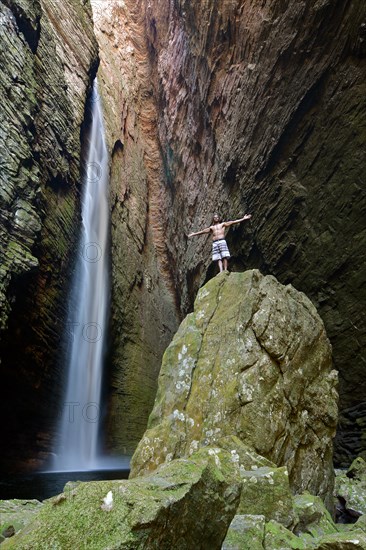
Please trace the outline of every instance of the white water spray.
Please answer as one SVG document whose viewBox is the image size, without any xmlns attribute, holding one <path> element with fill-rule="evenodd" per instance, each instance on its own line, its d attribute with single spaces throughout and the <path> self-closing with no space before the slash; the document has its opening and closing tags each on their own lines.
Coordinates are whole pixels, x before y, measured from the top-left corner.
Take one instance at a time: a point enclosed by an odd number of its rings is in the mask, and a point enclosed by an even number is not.
<svg viewBox="0 0 366 550">
<path fill-rule="evenodd" d="M 108 192 L 109 177 L 108 154 L 106 146 L 102 112 L 98 94 L 97 84 L 95 81 L 92 98 L 92 116 L 82 194 L 82 224 L 78 258 L 73 279 L 68 313 L 67 358 L 68 369 L 66 390 L 60 427 L 60 439 L 53 462 L 53 470 L 63 471 L 68 470 L 76 471 L 100 469 L 98 441 L 103 367 L 108 319 L 109 293 L 109 262 L 108 243 L 109 221 Z"/>
</svg>

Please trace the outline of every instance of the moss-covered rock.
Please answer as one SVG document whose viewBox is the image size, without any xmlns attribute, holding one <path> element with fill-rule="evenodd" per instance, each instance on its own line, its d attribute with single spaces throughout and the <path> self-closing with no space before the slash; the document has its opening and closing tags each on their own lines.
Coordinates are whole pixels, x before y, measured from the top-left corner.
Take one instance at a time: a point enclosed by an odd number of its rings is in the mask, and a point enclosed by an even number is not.
<svg viewBox="0 0 366 550">
<path fill-rule="evenodd" d="M 62 495 L 46 501 L 36 518 L 24 531 L 4 543 L 4 549 L 9 548 L 20 550 L 60 550 L 82 548 L 90 550 L 129 550 L 145 548 L 162 550 L 203 548 L 201 550 L 219 550 L 238 504 L 240 493 L 239 469 L 229 452 L 215 448 L 207 448 L 200 451 L 188 459 L 178 459 L 162 466 L 150 476 L 126 481 L 112 481 L 81 483 L 76 486 L 68 487 Z M 104 503 L 109 494 L 108 504 Z"/>
<path fill-rule="evenodd" d="M 291 549 L 316 550 L 339 550 L 364 549 L 366 540 L 364 531 L 361 525 L 359 527 L 353 526 L 349 530 L 337 532 L 338 526 L 332 526 L 326 511 L 318 499 L 314 499 L 314 501 L 308 509 L 312 508 L 312 512 L 308 513 L 304 508 L 311 500 L 311 495 L 305 495 L 301 502 L 298 502 L 296 509 L 300 515 L 300 522 L 305 520 L 309 521 L 308 526 L 303 528 L 301 533 L 297 536 L 282 525 L 272 520 L 266 524 L 265 531 L 264 548 L 267 550 L 287 550 Z"/>
<path fill-rule="evenodd" d="M 36 500 L 29 500 L 13 499 L 15 500 L 1 501 L 0 499 L 0 544 L 3 540 L 3 536 L 4 531 L 9 530 L 13 527 L 15 533 L 17 533 L 33 520 L 35 515 L 39 512 L 43 504 Z"/>
<path fill-rule="evenodd" d="M 242 550 L 246 549 L 255 550 L 263 550 L 264 535 L 265 529 L 265 517 L 261 515 L 235 515 L 230 525 L 226 536 L 222 546 L 221 550 Z"/>
<path fill-rule="evenodd" d="M 366 480 L 366 461 L 361 457 L 357 457 L 352 463 L 350 467 L 348 469 L 346 474 L 348 478 L 359 480 L 359 481 Z"/>
<path fill-rule="evenodd" d="M 267 521 L 274 520 L 282 524 L 286 527 L 293 526 L 296 521 L 296 517 L 294 513 L 292 495 L 290 490 L 287 467 L 277 468 L 262 467 L 251 471 L 241 471 L 241 477 L 243 485 L 240 502 L 238 509 L 238 514 L 245 514 L 264 515 Z"/>
<path fill-rule="evenodd" d="M 307 493 L 294 496 L 294 508 L 295 512 L 298 517 L 298 522 L 293 532 L 298 535 L 306 533 L 314 537 L 317 537 L 338 532 L 337 527 L 333 521 L 331 516 L 325 507 L 323 502 L 320 498 Z"/>
<path fill-rule="evenodd" d="M 244 443 L 235 435 L 223 437 L 217 440 L 217 445 L 221 448 L 228 451 L 232 454 L 233 460 L 237 462 L 241 471 L 256 470 L 259 468 L 276 468 L 276 466 L 273 462 L 258 454 L 250 447 Z"/>
<path fill-rule="evenodd" d="M 355 532 L 333 534 L 323 537 L 320 541 L 314 548 L 314 550 L 354 550 L 359 549 L 366 550 L 366 534 L 361 531 L 353 531 Z"/>
<path fill-rule="evenodd" d="M 289 550 L 291 549 L 306 550 L 306 544 L 302 540 L 287 529 L 282 525 L 273 520 L 272 520 L 266 524 L 265 528 L 264 547 L 267 550 Z"/>
<path fill-rule="evenodd" d="M 223 273 L 208 282 L 198 293 L 194 311 L 185 318 L 164 356 L 160 375 L 158 392 L 147 430 L 138 447 L 131 464 L 131 476 L 154 470 L 158 464 L 180 456 L 190 456 L 200 445 L 215 444 L 223 437 L 234 435 L 257 453 L 279 466 L 287 465 L 291 488 L 297 492 L 307 490 L 329 500 L 333 485 L 332 444 L 337 418 L 336 372 L 332 371 L 330 346 L 321 321 L 310 301 L 290 286 L 284 287 L 271 276 L 265 277 L 255 270 L 242 273 Z"/>
<path fill-rule="evenodd" d="M 346 470 L 337 470 L 336 473 L 334 494 L 342 496 L 345 499 L 347 508 L 350 508 L 362 514 L 366 514 L 366 475 L 361 473 L 363 469 L 359 469 L 357 475 L 354 477 L 348 477 Z"/>
<path fill-rule="evenodd" d="M 351 531 L 356 531 L 360 530 L 366 533 L 366 516 L 365 514 L 361 516 L 360 516 L 356 522 L 350 526 L 349 526 Z"/>
</svg>

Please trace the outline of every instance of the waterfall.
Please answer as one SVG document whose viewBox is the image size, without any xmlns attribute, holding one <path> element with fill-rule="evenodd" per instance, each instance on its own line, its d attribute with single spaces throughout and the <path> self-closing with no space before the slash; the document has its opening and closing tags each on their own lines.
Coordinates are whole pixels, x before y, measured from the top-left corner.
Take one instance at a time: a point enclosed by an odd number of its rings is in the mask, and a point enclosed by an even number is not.
<svg viewBox="0 0 366 550">
<path fill-rule="evenodd" d="M 109 177 L 109 167 L 101 104 L 98 93 L 97 83 L 95 81 L 91 99 L 91 125 L 82 185 L 82 223 L 78 254 L 70 292 L 66 340 L 66 387 L 59 432 L 59 441 L 53 461 L 53 470 L 71 470 L 75 471 L 97 469 L 99 450 L 98 445 L 99 423 L 101 408 L 102 377 L 108 319 L 109 293 L 109 253 L 108 249 L 109 221 L 108 191 Z"/>
</svg>

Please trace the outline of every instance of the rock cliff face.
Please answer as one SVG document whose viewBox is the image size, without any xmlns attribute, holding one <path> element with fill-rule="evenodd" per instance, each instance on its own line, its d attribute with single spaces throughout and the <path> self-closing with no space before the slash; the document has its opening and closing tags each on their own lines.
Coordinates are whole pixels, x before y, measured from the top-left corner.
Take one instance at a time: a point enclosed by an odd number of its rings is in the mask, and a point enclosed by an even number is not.
<svg viewBox="0 0 366 550">
<path fill-rule="evenodd" d="M 183 234 L 209 225 L 214 211 L 220 210 L 224 217 L 235 218 L 247 211 L 253 214 L 251 223 L 232 231 L 229 238 L 234 268 L 255 267 L 274 275 L 283 283 L 291 283 L 310 297 L 324 320 L 332 344 L 335 364 L 340 373 L 341 418 L 336 457 L 338 463 L 348 463 L 350 455 L 358 454 L 366 447 L 363 433 L 365 384 L 362 350 L 366 344 L 364 297 L 365 268 L 363 264 L 365 196 L 364 190 L 366 94 L 365 6 L 362 1 L 265 2 L 232 0 L 133 2 L 109 2 L 114 23 L 101 29 L 99 38 L 109 76 L 108 94 L 120 87 L 120 102 L 113 102 L 110 119 L 118 120 L 118 129 L 110 143 L 115 146 L 115 168 L 119 156 L 124 160 L 118 164 L 131 181 L 137 165 L 132 150 L 144 135 L 150 138 L 146 154 L 140 158 L 149 184 L 149 214 L 146 218 L 160 268 L 169 288 L 172 280 L 176 299 L 184 315 L 190 309 L 198 289 L 212 274 L 208 239 L 201 236 L 187 242 Z M 133 212 L 132 206 L 145 192 L 143 187 L 120 185 L 120 200 L 116 202 L 114 233 L 117 237 L 118 212 Z M 137 239 L 131 215 L 126 225 Z M 130 106 L 133 95 L 139 106 L 136 110 Z M 111 59 L 119 60 L 111 70 Z M 134 327 L 140 324 L 131 316 Z"/>
<path fill-rule="evenodd" d="M 365 243 L 365 176 L 366 78 L 365 5 L 361 2 L 326 1 L 288 2 L 247 0 L 192 2 L 182 0 L 166 1 L 146 4 L 146 25 L 158 115 L 159 136 L 165 171 L 167 241 L 182 312 L 189 310 L 198 287 L 211 275 L 208 238 L 200 237 L 186 243 L 183 233 L 209 225 L 216 209 L 231 220 L 249 210 L 253 215 L 250 227 L 239 228 L 229 236 L 234 267 L 257 267 L 265 273 L 272 273 L 283 283 L 290 283 L 310 297 L 324 320 L 332 345 L 335 365 L 340 372 L 340 404 L 342 411 L 336 458 L 339 463 L 346 463 L 352 455 L 364 450 L 366 439 L 362 436 L 365 414 L 364 398 L 366 389 L 363 352 L 366 342 L 364 247 Z"/>
<path fill-rule="evenodd" d="M 190 310 L 199 286 L 213 275 L 206 237 L 187 241 L 184 233 L 208 225 L 215 210 L 230 218 L 249 210 L 253 215 L 251 223 L 232 231 L 228 238 L 235 269 L 258 268 L 305 292 L 319 310 L 332 343 L 335 365 L 340 371 L 341 422 L 337 442 L 337 463 L 348 463 L 350 455 L 366 452 L 364 432 L 366 382 L 363 373 L 365 337 L 364 286 L 366 269 L 362 262 L 364 246 L 365 98 L 366 66 L 365 7 L 361 1 L 259 2 L 255 0 L 208 0 L 204 2 L 127 0 L 93 0 L 95 27 L 101 50 L 100 79 L 111 159 L 112 252 L 113 259 L 112 344 L 109 396 L 109 446 L 130 453 L 141 435 L 154 398 L 160 358 L 178 323 L 178 317 Z M 46 397 L 60 373 L 50 351 L 59 347 L 64 315 L 65 277 L 70 261 L 77 219 L 80 138 L 86 91 L 96 68 L 96 45 L 93 37 L 90 7 L 86 1 L 1 0 L 0 16 L 3 69 L 0 85 L 3 98 L 1 145 L 5 152 L 0 195 L 2 264 L 0 270 L 1 325 L 5 331 L 1 348 L 3 393 L 10 397 L 1 402 L 8 417 L 10 400 L 18 412 L 11 419 L 4 437 L 13 439 L 16 425 L 25 427 L 15 446 L 45 448 L 49 432 L 36 433 L 25 421 L 36 407 L 41 426 L 55 414 Z"/>
<path fill-rule="evenodd" d="M 57 391 L 61 386 L 55 350 L 60 348 L 61 335 L 64 330 L 65 296 L 66 291 L 65 276 L 70 270 L 74 242 L 78 227 L 80 159 L 80 134 L 83 122 L 86 95 L 97 66 L 97 46 L 93 32 L 89 2 L 48 0 L 4 0 L 0 3 L 1 49 L 1 64 L 0 87 L 2 100 L 0 141 L 2 153 L 0 208 L 0 243 L 1 249 L 0 294 L 2 339 L 1 348 L 1 415 L 8 420 L 2 427 L 2 438 L 5 443 L 1 461 L 9 459 L 14 467 L 14 456 L 8 457 L 9 452 L 16 453 L 18 462 L 49 448 L 49 422 L 56 414 Z"/>
<path fill-rule="evenodd" d="M 279 466 L 287 465 L 291 489 L 295 492 L 309 491 L 331 501 L 333 479 L 332 442 L 337 422 L 337 373 L 332 368 L 330 347 L 323 324 L 309 300 L 290 286 L 283 287 L 271 276 L 263 277 L 257 270 L 241 273 L 223 273 L 214 278 L 201 289 L 195 302 L 194 312 L 186 317 L 165 354 L 159 379 L 159 389 L 147 430 L 132 459 L 131 476 L 140 475 L 155 469 L 158 465 L 178 457 L 189 456 L 202 446 L 219 445 L 221 437 L 236 436 L 256 452 Z M 257 513 L 246 510 L 241 513 Z"/>
<path fill-rule="evenodd" d="M 104 0 L 92 2 L 96 33 L 100 47 L 101 64 L 98 77 L 103 98 L 107 135 L 111 157 L 112 285 L 112 345 L 109 396 L 108 442 L 111 447 L 121 452 L 132 454 L 146 427 L 146 423 L 156 395 L 157 379 L 163 353 L 178 325 L 178 312 L 171 268 L 166 246 L 165 231 L 166 220 L 163 183 L 164 177 L 157 133 L 157 120 L 151 82 L 151 70 L 146 43 L 143 3 L 130 0 L 125 2 Z"/>
</svg>

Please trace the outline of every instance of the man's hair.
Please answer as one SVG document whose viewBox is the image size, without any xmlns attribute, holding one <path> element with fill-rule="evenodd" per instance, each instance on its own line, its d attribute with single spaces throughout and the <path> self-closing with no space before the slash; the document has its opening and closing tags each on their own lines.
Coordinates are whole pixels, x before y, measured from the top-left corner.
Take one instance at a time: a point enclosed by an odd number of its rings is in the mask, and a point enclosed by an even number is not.
<svg viewBox="0 0 366 550">
<path fill-rule="evenodd" d="M 214 212 L 213 219 L 214 222 L 214 218 L 217 217 L 218 217 L 220 223 L 222 222 L 222 218 L 220 214 L 216 212 L 215 214 Z"/>
</svg>

